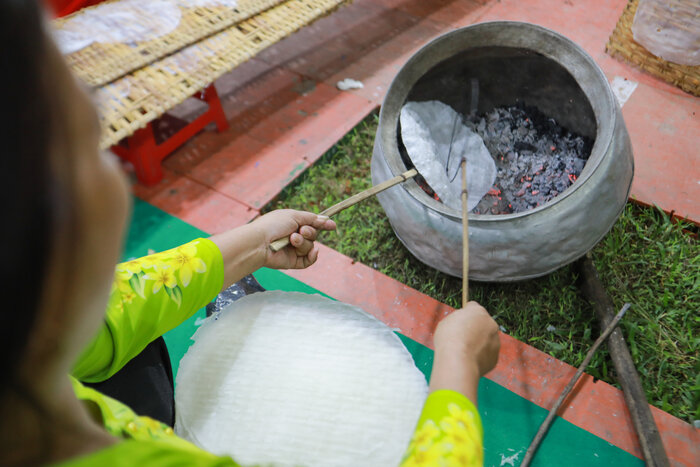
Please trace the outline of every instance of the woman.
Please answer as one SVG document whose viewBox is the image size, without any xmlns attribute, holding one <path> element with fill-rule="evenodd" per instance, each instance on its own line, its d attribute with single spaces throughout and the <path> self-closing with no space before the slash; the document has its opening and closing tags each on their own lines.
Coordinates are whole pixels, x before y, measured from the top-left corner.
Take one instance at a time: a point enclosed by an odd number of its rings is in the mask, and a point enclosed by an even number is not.
<svg viewBox="0 0 700 467">
<path fill-rule="evenodd" d="M 334 230 L 334 222 L 314 214 L 287 210 L 270 213 L 245 226 L 165 252 L 116 266 L 128 215 L 127 185 L 115 161 L 98 151 L 99 122 L 91 102 L 73 78 L 47 34 L 38 6 L 29 0 L 0 0 L 0 87 L 3 91 L 2 122 L 0 126 L 6 192 L 12 197 L 5 207 L 3 290 L 9 303 L 2 311 L 0 350 L 0 465 L 12 465 L 236 465 L 234 460 L 211 455 L 176 437 L 169 427 L 133 413 L 128 407 L 83 385 L 77 380 L 100 381 L 112 375 L 153 340 L 188 317 L 226 287 L 261 266 L 276 268 L 305 268 L 316 262 L 318 250 L 313 243 L 319 230 Z M 436 355 L 428 399 L 404 465 L 439 465 L 440 459 L 453 465 L 477 465 L 481 458 L 481 427 L 475 407 L 478 378 L 495 365 L 499 347 L 497 327 L 483 308 L 474 303 L 442 320 L 435 334 Z M 269 241 L 289 235 L 291 245 L 276 254 L 269 249 Z"/>
</svg>

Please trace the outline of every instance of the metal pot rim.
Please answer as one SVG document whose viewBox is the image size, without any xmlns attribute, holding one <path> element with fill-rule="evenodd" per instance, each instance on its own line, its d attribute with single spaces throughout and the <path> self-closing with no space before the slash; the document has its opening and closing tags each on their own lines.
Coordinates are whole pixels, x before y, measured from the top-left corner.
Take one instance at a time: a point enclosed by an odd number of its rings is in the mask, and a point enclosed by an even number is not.
<svg viewBox="0 0 700 467">
<path fill-rule="evenodd" d="M 542 206 L 524 212 L 509 214 L 469 214 L 470 221 L 483 222 L 494 222 L 524 218 L 536 214 L 565 200 L 581 187 L 595 172 L 613 141 L 613 132 L 616 122 L 616 104 L 605 75 L 593 59 L 579 45 L 562 35 L 550 29 L 529 23 L 510 21 L 494 21 L 475 24 L 448 32 L 433 39 L 412 55 L 395 76 L 388 90 L 380 112 L 380 136 L 379 141 L 391 171 L 396 175 L 404 172 L 406 168 L 399 154 L 397 129 L 400 112 L 410 90 L 425 73 L 449 57 L 472 48 L 488 46 L 498 46 L 525 49 L 538 53 L 564 67 L 579 85 L 593 108 L 596 119 L 596 138 L 590 156 L 580 176 L 572 186 Z M 400 186 L 414 198 L 430 209 L 455 220 L 461 220 L 461 212 L 429 197 L 412 178 Z M 449 56 L 443 56 L 437 52 L 465 36 L 477 42 L 461 47 Z M 479 37 L 502 34 L 502 43 L 480 43 Z M 414 72 L 419 67 L 424 69 L 419 75 Z M 395 111 L 391 114 L 385 109 L 394 107 Z M 514 30 L 519 34 L 512 34 Z"/>
</svg>

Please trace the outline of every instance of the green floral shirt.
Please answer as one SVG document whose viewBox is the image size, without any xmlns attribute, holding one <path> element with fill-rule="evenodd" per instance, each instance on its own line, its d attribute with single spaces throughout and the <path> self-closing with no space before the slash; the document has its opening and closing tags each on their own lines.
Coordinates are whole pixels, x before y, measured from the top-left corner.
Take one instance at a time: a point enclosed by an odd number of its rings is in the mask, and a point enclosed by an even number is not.
<svg viewBox="0 0 700 467">
<path fill-rule="evenodd" d="M 109 378 L 146 347 L 152 341 L 180 324 L 213 299 L 223 287 L 223 259 L 217 246 L 208 239 L 198 239 L 174 249 L 119 264 L 116 269 L 115 278 L 108 304 L 104 325 L 97 336 L 80 357 L 73 370 L 72 375 L 81 381 L 98 382 Z"/>
<path fill-rule="evenodd" d="M 81 384 L 78 380 L 90 382 L 102 381 L 112 376 L 154 339 L 180 324 L 215 297 L 223 285 L 223 260 L 217 246 L 209 240 L 198 239 L 177 248 L 120 264 L 117 268 L 104 325 L 74 366 L 72 381 L 77 397 L 99 409 L 106 431 L 123 440 L 109 448 L 60 464 L 66 467 L 74 467 L 98 465 L 105 467 L 147 465 L 170 466 L 238 466 L 232 458 L 213 455 L 176 436 L 171 428 L 148 417 L 139 416 L 123 404 Z M 436 391 L 427 398 L 421 417 L 401 467 L 473 466 L 482 465 L 482 431 L 480 419 L 475 407 L 465 396 L 453 391 Z"/>
<path fill-rule="evenodd" d="M 424 405 L 423 410 L 412 439 L 403 461 L 400 467 L 448 467 L 479 466 L 483 465 L 483 431 L 480 418 L 477 410 L 473 403 L 460 393 L 448 390 L 438 390 L 429 395 Z"/>
</svg>

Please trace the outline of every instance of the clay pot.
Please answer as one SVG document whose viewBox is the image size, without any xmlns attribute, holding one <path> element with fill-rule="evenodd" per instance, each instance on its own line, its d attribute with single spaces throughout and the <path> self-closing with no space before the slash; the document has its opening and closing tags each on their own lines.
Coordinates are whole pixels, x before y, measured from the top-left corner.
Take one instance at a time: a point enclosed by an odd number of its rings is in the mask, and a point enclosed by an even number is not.
<svg viewBox="0 0 700 467">
<path fill-rule="evenodd" d="M 629 195 L 633 174 L 632 149 L 621 111 L 603 72 L 583 49 L 562 35 L 535 25 L 516 22 L 489 22 L 458 29 L 436 38 L 413 55 L 394 78 L 382 105 L 372 160 L 372 181 L 376 184 L 404 172 L 410 163 L 400 155 L 399 114 L 406 101 L 441 100 L 465 115 L 471 110 L 483 113 L 495 107 L 522 103 L 536 107 L 563 127 L 594 140 L 591 154 L 580 176 L 572 186 L 542 206 L 525 212 L 500 215 L 469 215 L 469 279 L 483 281 L 514 281 L 542 276 L 577 259 L 591 249 L 610 229 L 621 213 Z M 426 194 L 413 179 L 377 195 L 397 236 L 420 261 L 445 273 L 461 278 L 461 212 L 445 205 Z M 471 91 L 474 81 L 478 87 L 478 94 Z"/>
</svg>

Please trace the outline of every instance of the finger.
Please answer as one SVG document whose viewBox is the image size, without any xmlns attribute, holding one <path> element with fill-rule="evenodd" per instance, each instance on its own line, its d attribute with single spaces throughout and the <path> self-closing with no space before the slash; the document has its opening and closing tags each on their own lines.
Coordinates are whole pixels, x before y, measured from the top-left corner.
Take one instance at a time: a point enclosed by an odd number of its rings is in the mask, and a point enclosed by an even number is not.
<svg viewBox="0 0 700 467">
<path fill-rule="evenodd" d="M 310 224 L 310 225 L 319 230 L 336 230 L 336 223 L 332 220 L 326 216 L 319 215 L 316 221 Z"/>
<path fill-rule="evenodd" d="M 297 256 L 302 257 L 303 257 L 307 256 L 312 249 L 314 245 L 314 243 L 313 242 L 308 240 L 304 240 L 302 244 L 300 246 L 296 248 L 296 252 Z"/>
<path fill-rule="evenodd" d="M 323 221 L 318 214 L 313 213 L 304 211 L 291 210 L 292 217 L 300 226 L 305 225 L 310 225 L 315 226 L 321 224 Z M 324 216 L 324 220 L 328 218 Z"/>
<path fill-rule="evenodd" d="M 319 252 L 319 248 L 318 246 L 314 246 L 311 250 L 306 257 L 303 258 L 304 267 L 307 267 L 313 264 L 317 261 Z"/>
<path fill-rule="evenodd" d="M 289 238 L 291 246 L 297 249 L 302 246 L 305 240 L 303 236 L 299 233 L 295 233 L 297 232 L 291 234 Z"/>
<path fill-rule="evenodd" d="M 315 227 L 320 230 L 324 230 L 329 231 L 336 230 L 337 227 L 336 222 L 324 216 L 318 216 L 322 218 L 321 220 L 323 221 L 321 225 Z"/>
<path fill-rule="evenodd" d="M 312 241 L 316 240 L 318 232 L 317 230 L 310 226 L 302 226 L 299 232 L 305 239 Z"/>
<path fill-rule="evenodd" d="M 309 225 L 317 229 L 324 230 L 334 230 L 336 226 L 335 222 L 330 220 L 327 216 L 318 215 L 313 213 L 302 211 L 293 211 L 293 217 L 296 222 L 300 225 Z"/>
<path fill-rule="evenodd" d="M 290 242 L 292 246 L 295 250 L 295 254 L 299 257 L 306 256 L 313 246 L 313 242 L 305 239 L 300 233 L 295 233 L 290 236 Z"/>
<path fill-rule="evenodd" d="M 490 313 L 479 303 L 475 301 L 469 301 L 464 308 L 465 310 L 469 310 L 475 312 L 481 312 L 490 315 Z"/>
</svg>

